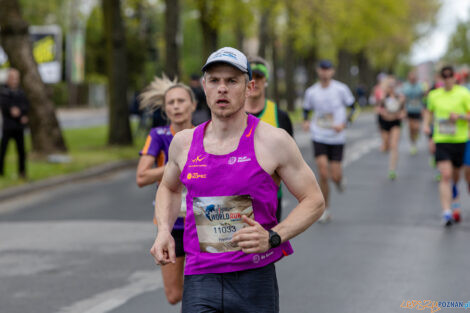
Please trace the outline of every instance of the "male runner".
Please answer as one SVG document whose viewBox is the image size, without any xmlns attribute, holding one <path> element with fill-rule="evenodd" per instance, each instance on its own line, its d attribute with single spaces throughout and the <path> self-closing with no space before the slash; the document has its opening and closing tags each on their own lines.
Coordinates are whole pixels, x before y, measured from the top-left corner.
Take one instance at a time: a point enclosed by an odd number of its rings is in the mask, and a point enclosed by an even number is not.
<svg viewBox="0 0 470 313">
<path fill-rule="evenodd" d="M 284 131 L 267 124 L 244 112 L 244 105 L 247 94 L 253 87 L 249 65 L 244 54 L 235 49 L 225 47 L 211 54 L 203 68 L 204 76 L 203 85 L 213 119 L 191 130 L 185 130 L 176 134 L 171 144 L 169 158 L 162 182 L 156 196 L 156 215 L 158 223 L 158 234 L 151 251 L 156 263 L 161 265 L 175 262 L 174 241 L 170 232 L 179 211 L 182 186 L 187 188 L 187 212 L 184 235 L 186 262 L 182 312 L 279 312 L 279 297 L 274 262 L 293 252 L 288 240 L 304 231 L 321 216 L 324 209 L 324 200 L 313 173 L 303 159 L 293 139 Z M 277 191 L 281 179 L 299 202 L 285 220 L 278 224 L 276 220 Z"/>
<path fill-rule="evenodd" d="M 436 148 L 435 157 L 438 168 L 441 174 L 441 179 L 439 185 L 439 191 L 443 215 L 443 223 L 446 227 L 452 225 L 453 221 L 460 221 L 460 212 L 456 209 L 453 213 L 451 209 L 452 199 L 452 179 L 456 185 L 459 179 L 459 173 L 463 163 L 466 142 L 468 138 L 468 122 L 470 119 L 470 93 L 466 88 L 455 84 L 454 71 L 451 66 L 446 66 L 441 69 L 440 74 L 444 81 L 444 87 L 436 89 L 430 92 L 428 98 L 428 109 L 425 114 L 424 129 L 425 133 L 429 134 L 431 132 L 429 124 L 434 116 L 434 124 L 433 139 L 436 144 Z"/>
<path fill-rule="evenodd" d="M 252 72 L 254 84 L 254 88 L 249 94 L 245 103 L 245 111 L 255 116 L 261 120 L 275 127 L 281 128 L 287 131 L 293 137 L 293 129 L 291 121 L 288 114 L 279 108 L 276 103 L 266 98 L 266 88 L 268 84 L 269 74 L 267 63 L 262 57 L 252 57 L 248 58 Z M 282 188 L 280 187 L 278 191 L 278 207 L 276 212 L 276 216 L 279 222 L 282 216 Z"/>
<path fill-rule="evenodd" d="M 344 130 L 348 119 L 346 112 L 346 106 L 353 106 L 355 100 L 350 90 L 345 84 L 333 79 L 335 71 L 332 62 L 328 60 L 324 60 L 319 62 L 317 70 L 319 81 L 307 89 L 305 93 L 303 108 L 304 108 L 304 123 L 303 127 L 305 131 L 310 130 L 313 146 L 315 160 L 320 177 L 320 187 L 325 198 L 326 205 L 326 209 L 319 222 L 326 222 L 330 220 L 331 216 L 329 210 L 329 177 L 335 183 L 341 193 L 344 189 L 341 164 L 343 156 L 343 152 L 345 141 L 345 134 Z M 310 110 L 316 111 L 311 122 L 307 121 Z"/>
<path fill-rule="evenodd" d="M 415 155 L 417 153 L 417 149 L 416 145 L 419 134 L 421 127 L 422 112 L 424 108 L 423 101 L 424 93 L 424 89 L 422 85 L 417 81 L 417 76 L 414 70 L 408 74 L 408 81 L 403 85 L 402 92 L 406 98 L 405 106 L 407 114 L 409 125 L 409 134 L 411 146 L 410 153 L 411 155 Z"/>
</svg>

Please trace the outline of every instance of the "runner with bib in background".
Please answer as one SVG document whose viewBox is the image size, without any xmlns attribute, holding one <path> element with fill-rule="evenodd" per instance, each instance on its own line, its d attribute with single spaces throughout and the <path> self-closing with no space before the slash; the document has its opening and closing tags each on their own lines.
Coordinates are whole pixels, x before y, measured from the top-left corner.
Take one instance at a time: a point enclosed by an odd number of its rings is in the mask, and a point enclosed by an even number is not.
<svg viewBox="0 0 470 313">
<path fill-rule="evenodd" d="M 430 134 L 431 130 L 429 126 L 430 122 L 434 119 L 433 136 L 433 140 L 436 145 L 435 158 L 441 177 L 439 184 L 439 189 L 442 211 L 442 223 L 446 226 L 450 226 L 455 222 L 459 222 L 461 218 L 459 205 L 452 207 L 452 184 L 457 185 L 460 175 L 460 170 L 463 164 L 465 149 L 468 138 L 468 122 L 470 119 L 470 93 L 466 88 L 455 84 L 454 69 L 450 66 L 446 66 L 441 69 L 440 73 L 444 82 L 444 86 L 434 90 L 429 93 L 427 102 L 428 108 L 425 115 L 424 126 L 424 130 L 426 134 Z"/>
<path fill-rule="evenodd" d="M 151 251 L 157 264 L 163 265 L 175 262 L 175 247 L 171 229 L 179 213 L 183 186 L 187 188 L 186 204 L 187 208 L 184 236 L 186 258 L 182 312 L 279 312 L 279 293 L 274 262 L 293 253 L 289 240 L 304 231 L 321 216 L 324 209 L 324 200 L 313 173 L 303 159 L 295 141 L 287 133 L 245 113 L 244 106 L 247 95 L 253 88 L 250 66 L 244 54 L 233 48 L 225 47 L 211 54 L 203 68 L 203 85 L 212 119 L 191 130 L 184 130 L 176 134 L 170 146 L 169 160 L 156 196 L 156 214 L 158 225 L 158 234 Z M 276 218 L 277 194 L 281 180 L 300 202 L 280 224 Z"/>
<path fill-rule="evenodd" d="M 378 112 L 381 120 L 380 125 L 382 132 L 382 136 L 385 143 L 388 148 L 389 156 L 389 166 L 388 168 L 389 172 L 388 176 L 390 180 L 396 179 L 396 168 L 398 160 L 398 152 L 401 128 L 401 122 L 405 115 L 404 106 L 405 98 L 402 94 L 398 94 L 396 90 L 396 80 L 392 77 L 388 77 L 384 89 L 384 97 L 380 102 L 378 108 Z"/>
<path fill-rule="evenodd" d="M 346 139 L 344 130 L 347 124 L 348 119 L 346 107 L 350 106 L 354 109 L 354 104 L 355 100 L 350 90 L 345 84 L 333 79 L 335 71 L 332 62 L 328 60 L 324 60 L 318 63 L 317 72 L 319 81 L 307 89 L 305 93 L 303 106 L 304 112 L 304 122 L 303 127 L 305 131 L 310 131 L 312 140 L 315 160 L 320 178 L 320 187 L 325 198 L 326 205 L 326 209 L 319 222 L 326 222 L 331 219 L 329 197 L 329 178 L 333 181 L 340 192 L 344 191 L 344 184 L 341 164 L 343 157 L 343 152 Z M 314 118 L 309 122 L 309 112 L 314 110 Z M 352 110 L 349 116 L 352 116 L 354 111 Z"/>
<path fill-rule="evenodd" d="M 408 80 L 404 84 L 402 89 L 402 93 L 406 98 L 405 106 L 407 114 L 409 130 L 409 136 L 411 145 L 410 152 L 411 155 L 415 155 L 417 152 L 417 141 L 419 137 L 419 133 L 421 128 L 422 113 L 424 108 L 423 100 L 425 92 L 423 87 L 417 80 L 417 76 L 414 70 L 408 74 Z"/>
<path fill-rule="evenodd" d="M 275 127 L 283 129 L 293 137 L 293 130 L 292 123 L 287 112 L 280 109 L 276 103 L 266 98 L 266 90 L 269 78 L 269 72 L 266 61 L 260 57 L 248 57 L 252 71 L 254 85 L 253 89 L 248 96 L 245 103 L 245 111 L 255 116 L 261 120 Z M 276 212 L 276 216 L 279 222 L 282 216 L 282 189 L 280 185 L 278 192 L 278 207 Z"/>
<path fill-rule="evenodd" d="M 193 127 L 191 122 L 192 114 L 196 108 L 195 96 L 189 87 L 176 81 L 171 81 L 164 76 L 162 79 L 156 78 L 140 96 L 141 106 L 151 110 L 159 108 L 164 111 L 170 122 L 170 126 L 165 126 L 152 128 L 140 153 L 140 156 L 136 177 L 137 186 L 141 187 L 157 184 L 161 182 L 166 164 L 168 160 L 169 147 L 174 135 L 180 131 Z M 183 273 L 185 257 L 183 239 L 185 210 L 186 209 L 184 195 L 181 202 L 181 210 L 172 228 L 171 234 L 175 240 L 176 260 L 174 264 L 169 264 L 162 267 L 162 274 L 166 297 L 169 303 L 174 305 L 181 301 L 183 292 Z M 157 224 L 155 217 L 153 222 Z"/>
</svg>

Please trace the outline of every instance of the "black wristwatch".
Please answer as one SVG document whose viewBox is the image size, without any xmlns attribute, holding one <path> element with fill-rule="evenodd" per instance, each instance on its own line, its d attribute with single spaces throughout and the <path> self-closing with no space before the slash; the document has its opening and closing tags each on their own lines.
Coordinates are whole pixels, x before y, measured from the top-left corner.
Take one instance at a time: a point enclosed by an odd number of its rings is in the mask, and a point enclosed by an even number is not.
<svg viewBox="0 0 470 313">
<path fill-rule="evenodd" d="M 269 244 L 271 248 L 273 248 L 278 247 L 281 243 L 281 238 L 279 235 L 279 234 L 272 230 L 268 230 L 269 234 Z"/>
</svg>

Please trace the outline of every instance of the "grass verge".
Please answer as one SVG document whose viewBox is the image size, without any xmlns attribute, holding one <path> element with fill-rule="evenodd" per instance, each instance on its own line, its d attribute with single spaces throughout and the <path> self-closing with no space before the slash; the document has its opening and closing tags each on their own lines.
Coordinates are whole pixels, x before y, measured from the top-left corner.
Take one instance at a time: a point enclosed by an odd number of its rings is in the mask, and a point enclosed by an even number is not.
<svg viewBox="0 0 470 313">
<path fill-rule="evenodd" d="M 56 176 L 82 171 L 91 167 L 111 162 L 117 161 L 134 159 L 138 157 L 138 152 L 142 147 L 144 143 L 146 134 L 139 133 L 135 136 L 133 145 L 124 147 L 120 146 L 106 146 L 108 127 L 104 125 L 90 128 L 62 130 L 68 149 L 68 155 L 71 159 L 71 163 L 50 163 L 45 160 L 39 160 L 31 157 L 29 152 L 31 151 L 31 138 L 27 134 L 25 139 L 28 156 L 27 161 L 27 172 L 28 180 L 18 179 L 16 146 L 13 141 L 9 142 L 5 163 L 5 175 L 0 178 L 0 189 L 15 186 Z M 133 126 L 133 134 L 136 134 L 136 130 Z"/>
</svg>

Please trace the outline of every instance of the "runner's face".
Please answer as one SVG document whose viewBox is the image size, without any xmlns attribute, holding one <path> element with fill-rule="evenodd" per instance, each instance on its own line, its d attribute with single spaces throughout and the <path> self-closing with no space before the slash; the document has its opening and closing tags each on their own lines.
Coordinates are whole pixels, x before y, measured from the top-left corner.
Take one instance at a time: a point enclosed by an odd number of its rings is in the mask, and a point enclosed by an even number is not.
<svg viewBox="0 0 470 313">
<path fill-rule="evenodd" d="M 454 86 L 455 82 L 455 77 L 453 72 L 451 71 L 445 71 L 442 73 L 442 77 L 444 84 L 444 85 L 447 89 L 451 89 Z"/>
<path fill-rule="evenodd" d="M 203 82 L 204 91 L 206 95 L 207 103 L 211 111 L 216 117 L 223 118 L 227 118 L 237 113 L 243 109 L 246 96 L 250 93 L 253 88 L 253 82 L 246 83 L 245 75 L 237 69 L 231 66 L 223 64 L 216 64 L 209 68 L 205 75 Z"/>
<path fill-rule="evenodd" d="M 253 90 L 250 92 L 249 97 L 251 98 L 255 98 L 264 97 L 265 93 L 266 80 L 265 76 L 255 73 L 253 73 L 253 77 L 254 85 Z"/>
<path fill-rule="evenodd" d="M 317 72 L 318 76 L 320 80 L 326 82 L 330 81 L 333 77 L 334 73 L 334 69 L 332 68 L 327 69 L 319 68 L 318 67 Z"/>
<path fill-rule="evenodd" d="M 8 77 L 7 84 L 11 89 L 15 89 L 19 87 L 20 81 L 20 76 L 18 71 L 14 69 L 11 69 L 8 73 Z"/>
<path fill-rule="evenodd" d="M 165 96 L 165 112 L 169 119 L 171 123 L 182 124 L 187 122 L 191 120 L 192 114 L 196 107 L 196 103 L 192 102 L 189 94 L 186 90 L 182 88 L 176 87 L 168 91 Z"/>
</svg>

